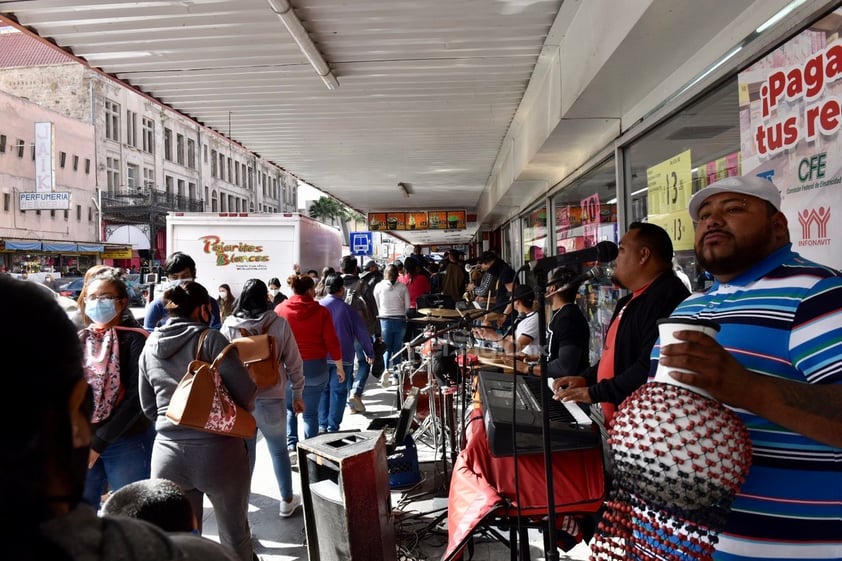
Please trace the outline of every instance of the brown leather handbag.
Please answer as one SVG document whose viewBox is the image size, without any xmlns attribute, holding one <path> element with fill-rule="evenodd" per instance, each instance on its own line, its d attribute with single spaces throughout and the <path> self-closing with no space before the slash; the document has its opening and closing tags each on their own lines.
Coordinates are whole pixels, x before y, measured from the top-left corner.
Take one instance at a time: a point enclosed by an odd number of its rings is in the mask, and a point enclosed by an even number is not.
<svg viewBox="0 0 842 561">
<path fill-rule="evenodd" d="M 174 424 L 216 434 L 244 438 L 253 438 L 256 433 L 256 422 L 251 413 L 234 402 L 223 382 L 216 367 L 234 345 L 229 344 L 217 355 L 211 363 L 201 360 L 201 351 L 209 329 L 200 335 L 195 359 L 188 366 L 187 372 L 179 383 L 171 398 L 166 415 Z"/>
</svg>

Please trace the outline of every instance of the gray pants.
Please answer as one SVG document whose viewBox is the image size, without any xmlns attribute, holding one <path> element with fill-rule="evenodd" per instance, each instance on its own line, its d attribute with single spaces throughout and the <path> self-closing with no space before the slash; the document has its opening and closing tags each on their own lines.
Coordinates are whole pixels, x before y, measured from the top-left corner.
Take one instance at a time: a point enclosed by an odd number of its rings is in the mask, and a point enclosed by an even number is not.
<svg viewBox="0 0 842 561">
<path fill-rule="evenodd" d="M 185 440 L 174 441 L 157 436 L 153 447 L 151 471 L 151 477 L 169 479 L 179 485 L 188 495 L 201 532 L 203 512 L 203 496 L 207 495 L 214 508 L 221 543 L 230 546 L 242 561 L 252 561 L 253 555 L 251 536 L 247 515 L 250 489 L 249 463 L 245 440 L 235 437 L 221 436 L 209 439 Z"/>
</svg>

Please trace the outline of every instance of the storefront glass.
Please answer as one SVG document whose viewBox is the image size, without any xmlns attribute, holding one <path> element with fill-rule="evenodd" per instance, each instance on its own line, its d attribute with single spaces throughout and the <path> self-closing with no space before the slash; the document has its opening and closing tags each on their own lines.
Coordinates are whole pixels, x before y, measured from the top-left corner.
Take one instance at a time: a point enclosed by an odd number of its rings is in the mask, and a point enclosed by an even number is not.
<svg viewBox="0 0 842 561">
<path fill-rule="evenodd" d="M 554 215 L 554 231 L 555 255 L 589 248 L 602 241 L 618 242 L 617 197 L 615 163 L 613 158 L 604 162 L 554 195 L 552 199 L 552 211 Z M 604 264 L 601 281 L 582 284 L 577 303 L 582 309 L 590 325 L 590 362 L 596 362 L 600 358 L 605 335 L 616 303 L 621 293 L 611 282 L 611 264 Z"/>
<path fill-rule="evenodd" d="M 522 246 L 521 258 L 523 262 L 533 261 L 544 258 L 548 255 L 549 244 L 547 226 L 547 212 L 546 205 L 542 202 L 540 205 L 533 208 L 522 218 Z"/>
<path fill-rule="evenodd" d="M 703 187 L 724 177 L 741 174 L 739 105 L 736 79 L 732 79 L 702 99 L 687 107 L 629 146 L 625 154 L 632 171 L 628 181 L 631 200 L 630 213 L 632 221 L 647 221 L 664 227 L 672 239 L 675 252 L 674 267 L 678 275 L 684 277 L 696 291 L 711 285 L 712 279 L 697 266 L 693 249 L 694 229 L 687 210 L 690 196 Z"/>
</svg>

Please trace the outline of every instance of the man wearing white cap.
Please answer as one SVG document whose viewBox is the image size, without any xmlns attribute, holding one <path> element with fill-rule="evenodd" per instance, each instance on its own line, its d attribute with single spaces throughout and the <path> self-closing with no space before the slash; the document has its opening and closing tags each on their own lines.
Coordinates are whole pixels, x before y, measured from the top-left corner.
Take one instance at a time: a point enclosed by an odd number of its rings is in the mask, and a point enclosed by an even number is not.
<svg viewBox="0 0 842 561">
<path fill-rule="evenodd" d="M 713 320 L 722 326 L 716 340 L 699 332 L 678 331 L 675 336 L 684 342 L 653 348 L 652 374 L 660 361 L 663 366 L 689 369 L 695 373 L 670 372 L 673 379 L 701 388 L 735 410 L 749 429 L 753 447 L 752 465 L 748 477 L 736 497 L 724 532 L 720 535 L 715 559 L 842 559 L 842 273 L 807 260 L 792 251 L 786 217 L 780 212 L 781 194 L 773 183 L 757 176 L 725 178 L 694 194 L 689 203 L 689 213 L 695 224 L 695 251 L 699 264 L 714 275 L 715 283 L 705 294 L 694 293 L 675 310 L 672 316 L 689 316 Z"/>
</svg>

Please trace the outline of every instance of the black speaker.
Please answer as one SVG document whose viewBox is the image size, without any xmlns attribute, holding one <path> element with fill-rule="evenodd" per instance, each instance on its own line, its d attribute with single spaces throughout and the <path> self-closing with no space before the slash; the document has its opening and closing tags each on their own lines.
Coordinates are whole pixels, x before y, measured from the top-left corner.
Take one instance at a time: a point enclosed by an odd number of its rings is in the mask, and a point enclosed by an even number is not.
<svg viewBox="0 0 842 561">
<path fill-rule="evenodd" d="M 298 443 L 298 463 L 302 486 L 302 494 L 309 561 L 393 561 L 396 557 L 395 531 L 391 508 L 391 499 L 385 439 L 383 431 L 326 433 Z"/>
</svg>

